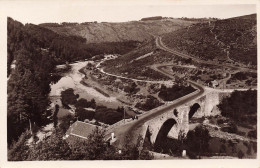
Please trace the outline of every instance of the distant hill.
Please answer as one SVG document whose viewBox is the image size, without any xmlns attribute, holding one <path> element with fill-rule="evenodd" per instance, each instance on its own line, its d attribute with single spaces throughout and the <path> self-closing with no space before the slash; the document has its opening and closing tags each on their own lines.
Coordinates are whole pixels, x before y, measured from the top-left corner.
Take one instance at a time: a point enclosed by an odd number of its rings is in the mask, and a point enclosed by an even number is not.
<svg viewBox="0 0 260 168">
<path fill-rule="evenodd" d="M 87 39 L 87 43 L 111 42 L 133 41 L 137 41 L 141 42 L 147 40 L 149 40 L 156 36 L 171 32 L 185 27 L 198 22 L 199 21 L 189 21 L 178 19 L 171 19 L 167 18 L 161 19 L 150 17 L 152 18 L 144 18 L 145 21 L 135 21 L 115 23 L 110 23 L 104 22 L 100 23 L 94 22 L 87 22 L 79 24 L 75 23 L 61 23 L 63 24 L 48 23 L 40 24 L 40 26 L 47 28 L 53 31 L 63 35 L 68 35 L 79 36 Z"/>
<path fill-rule="evenodd" d="M 104 54 L 124 54 L 132 50 L 141 44 L 137 41 L 109 42 L 95 43 L 90 43 L 86 44 L 86 39 L 82 37 L 70 35 L 62 35 L 41 26 L 36 25 L 32 24 L 23 24 L 8 17 L 8 55 L 7 59 L 8 75 L 10 74 L 10 67 L 13 61 L 17 59 L 17 52 L 26 45 L 36 49 L 44 49 L 49 50 L 52 55 L 53 53 L 53 59 L 57 64 L 61 64 L 67 62 L 78 61 L 78 60 L 90 58 L 95 55 Z"/>
<path fill-rule="evenodd" d="M 205 23 L 200 23 L 163 35 L 162 41 L 169 47 L 179 51 L 185 53 L 207 60 L 220 59 L 246 63 L 257 64 L 257 35 L 256 18 L 256 14 L 251 14 L 253 15 L 249 15 L 226 19 L 213 21 L 209 21 Z"/>
</svg>

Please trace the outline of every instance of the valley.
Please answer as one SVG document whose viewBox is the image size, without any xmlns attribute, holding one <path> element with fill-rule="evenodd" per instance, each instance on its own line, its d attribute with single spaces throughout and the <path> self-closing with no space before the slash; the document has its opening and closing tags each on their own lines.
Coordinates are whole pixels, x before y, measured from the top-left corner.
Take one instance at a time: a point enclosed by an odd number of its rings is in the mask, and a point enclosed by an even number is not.
<svg viewBox="0 0 260 168">
<path fill-rule="evenodd" d="M 8 140 L 9 160 L 52 160 L 52 157 L 63 160 L 86 160 L 106 159 L 110 160 L 127 159 L 155 159 L 153 153 L 160 159 L 161 156 L 177 159 L 249 158 L 256 159 L 257 149 L 257 87 L 256 14 L 227 19 L 178 19 L 163 17 L 153 17 L 134 21 L 118 23 L 95 22 L 75 23 L 45 23 L 37 25 L 29 24 L 24 25 L 8 17 Z M 90 148 L 97 146 L 102 146 L 97 158 L 92 158 L 94 154 L 86 155 Z M 40 153 L 43 147 L 50 154 L 46 159 L 44 152 Z M 27 153 L 23 157 L 20 149 L 24 149 Z M 64 147 L 55 151 L 57 144 Z M 54 142 L 52 147 L 48 146 L 50 140 Z M 103 154 L 104 151 L 112 154 Z"/>
</svg>

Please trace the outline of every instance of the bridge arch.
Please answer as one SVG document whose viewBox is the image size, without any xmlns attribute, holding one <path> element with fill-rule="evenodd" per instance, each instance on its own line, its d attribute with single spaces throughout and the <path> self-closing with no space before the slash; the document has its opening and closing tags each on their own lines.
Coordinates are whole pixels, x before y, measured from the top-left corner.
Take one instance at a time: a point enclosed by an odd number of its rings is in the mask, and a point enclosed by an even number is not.
<svg viewBox="0 0 260 168">
<path fill-rule="evenodd" d="M 155 150 L 158 149 L 162 148 L 161 147 L 161 142 L 165 140 L 166 139 L 169 132 L 174 125 L 177 124 L 176 120 L 172 118 L 169 119 L 164 122 L 159 130 L 158 135 L 157 133 L 156 139 L 154 145 Z"/>
<path fill-rule="evenodd" d="M 194 103 L 190 108 L 189 115 L 189 119 L 191 119 L 196 112 L 197 112 L 200 107 L 201 109 L 201 107 L 198 103 Z"/>
</svg>

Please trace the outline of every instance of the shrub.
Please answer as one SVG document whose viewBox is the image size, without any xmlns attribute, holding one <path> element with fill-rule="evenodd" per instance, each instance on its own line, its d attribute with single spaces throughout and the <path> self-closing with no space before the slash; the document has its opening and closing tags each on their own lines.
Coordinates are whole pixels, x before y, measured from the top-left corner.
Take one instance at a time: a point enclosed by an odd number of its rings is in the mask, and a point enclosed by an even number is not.
<svg viewBox="0 0 260 168">
<path fill-rule="evenodd" d="M 233 123 L 232 122 L 229 126 L 223 127 L 221 129 L 222 131 L 230 133 L 237 133 L 237 126 Z"/>
<path fill-rule="evenodd" d="M 61 92 L 61 98 L 62 104 L 66 106 L 70 104 L 73 105 L 77 103 L 77 101 L 78 95 L 76 95 L 74 94 L 74 90 L 71 88 L 70 88 L 66 90 Z"/>
<path fill-rule="evenodd" d="M 122 118 L 123 120 L 123 114 L 120 110 L 119 113 L 116 109 L 108 108 L 107 108 L 103 106 L 98 106 L 96 109 L 96 110 L 94 118 L 95 119 L 98 121 L 108 124 L 113 124 L 121 120 Z"/>
<path fill-rule="evenodd" d="M 159 93 L 158 96 L 165 101 L 172 101 L 188 94 L 194 91 L 196 90 L 193 87 L 189 86 L 186 87 L 184 86 L 175 85 L 170 88 L 168 88 L 163 85 L 162 85 Z"/>
<path fill-rule="evenodd" d="M 79 99 L 75 105 L 77 108 L 80 107 L 84 108 L 88 108 L 90 105 L 90 104 L 86 99 L 80 98 L 82 99 Z"/>
<path fill-rule="evenodd" d="M 238 153 L 238 158 L 241 159 L 244 157 L 244 154 L 240 149 Z"/>
<path fill-rule="evenodd" d="M 220 148 L 219 154 L 220 153 L 226 153 L 226 147 L 223 143 Z"/>
<path fill-rule="evenodd" d="M 222 119 L 218 119 L 217 122 L 218 125 L 220 125 L 224 123 L 224 120 Z"/>
<path fill-rule="evenodd" d="M 248 147 L 247 151 L 247 155 L 251 155 L 252 153 L 252 148 L 251 150 L 252 146 L 250 145 L 246 146 Z"/>
<path fill-rule="evenodd" d="M 135 107 L 145 111 L 148 111 L 161 105 L 163 104 L 161 103 L 160 103 L 158 99 L 150 95 L 148 95 L 145 102 L 143 103 L 138 102 L 135 106 Z"/>
<path fill-rule="evenodd" d="M 238 131 L 235 133 L 241 136 L 246 136 L 246 132 Z"/>
<path fill-rule="evenodd" d="M 77 108 L 75 112 L 76 114 L 76 118 L 77 116 L 80 121 L 84 121 L 86 119 L 92 120 L 94 118 L 95 112 L 96 111 L 90 111 L 83 108 Z"/>
<path fill-rule="evenodd" d="M 249 132 L 248 133 L 248 137 L 256 139 L 257 137 L 257 130 L 256 129 Z"/>
</svg>

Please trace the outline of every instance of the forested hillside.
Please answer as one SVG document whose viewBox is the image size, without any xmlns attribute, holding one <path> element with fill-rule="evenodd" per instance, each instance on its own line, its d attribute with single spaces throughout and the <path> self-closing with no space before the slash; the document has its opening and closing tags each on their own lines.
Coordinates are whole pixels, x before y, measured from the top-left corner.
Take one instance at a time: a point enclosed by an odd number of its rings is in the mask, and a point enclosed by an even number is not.
<svg viewBox="0 0 260 168">
<path fill-rule="evenodd" d="M 209 22 L 205 23 L 200 23 L 163 35 L 163 42 L 169 47 L 188 54 L 193 55 L 196 57 L 207 60 L 207 59 L 212 60 L 215 58 L 218 59 L 227 60 L 231 59 L 237 62 L 250 63 L 256 65 L 257 63 L 257 41 L 256 14 L 233 18 L 214 21 Z"/>
<path fill-rule="evenodd" d="M 10 71 L 10 66 L 13 60 L 15 60 L 15 55 L 14 51 L 15 51 L 19 48 L 23 47 L 23 42 L 28 36 L 30 43 L 37 44 L 38 47 L 42 49 L 48 49 L 53 56 L 54 56 L 54 60 L 57 64 L 61 64 L 67 61 L 71 62 L 72 61 L 89 58 L 94 55 L 106 53 L 112 53 L 123 54 L 128 52 L 138 46 L 140 42 L 134 41 L 114 42 L 108 43 L 110 42 L 98 43 L 91 43 L 86 46 L 86 39 L 81 37 L 75 36 L 63 36 L 56 33 L 50 30 L 36 25 L 30 24 L 23 25 L 20 23 L 9 18 L 8 21 L 8 76 Z"/>
<path fill-rule="evenodd" d="M 39 41 L 24 30 L 24 27 L 21 23 L 14 21 L 10 18 L 8 18 L 8 60 L 9 66 L 14 58 L 16 61 L 15 69 L 12 70 L 11 75 L 8 81 L 8 90 L 7 123 L 8 124 L 7 128 L 8 146 L 14 140 L 16 140 L 22 132 L 29 128 L 30 123 L 35 124 L 39 126 L 45 123 L 48 115 L 47 106 L 49 105 L 48 94 L 50 90 L 49 84 L 50 82 L 50 73 L 53 69 L 55 64 L 53 60 L 55 56 L 46 51 L 46 52 L 41 50 L 42 45 L 40 41 Z"/>
<path fill-rule="evenodd" d="M 109 53 L 114 53 L 123 54 L 135 48 L 139 43 L 133 41 L 109 43 L 91 44 L 86 45 L 86 41 L 84 38 L 73 36 L 63 36 L 45 28 L 30 24 L 24 25 L 8 17 L 8 74 L 9 78 L 8 83 L 8 144 L 17 139 L 22 132 L 29 128 L 30 124 L 40 126 L 47 122 L 47 116 L 51 114 L 50 111 L 46 110 L 49 105 L 48 95 L 50 91 L 50 87 L 49 85 L 51 81 L 50 74 L 54 69 L 57 64 L 85 59 L 86 59 L 98 54 Z M 15 62 L 15 68 L 11 69 L 11 64 Z"/>
<path fill-rule="evenodd" d="M 74 35 L 82 37 L 87 39 L 87 43 L 113 42 L 117 42 L 130 41 L 135 40 L 140 42 L 151 39 L 155 36 L 161 35 L 165 33 L 171 32 L 199 22 L 195 20 L 189 21 L 178 19 L 162 19 L 160 20 L 155 20 L 135 21 L 115 23 L 111 23 L 103 22 L 99 23 L 95 22 L 87 22 L 79 24 L 77 23 L 60 23 L 62 24 L 48 23 L 40 24 L 40 26 L 47 28 L 56 32 L 63 35 Z"/>
</svg>

